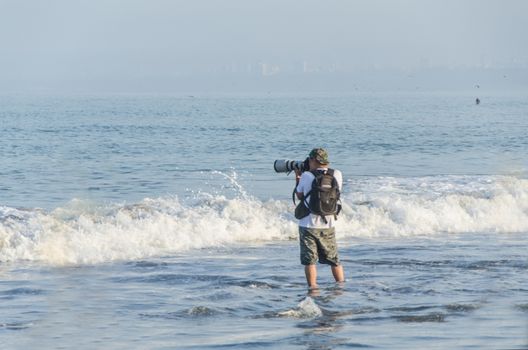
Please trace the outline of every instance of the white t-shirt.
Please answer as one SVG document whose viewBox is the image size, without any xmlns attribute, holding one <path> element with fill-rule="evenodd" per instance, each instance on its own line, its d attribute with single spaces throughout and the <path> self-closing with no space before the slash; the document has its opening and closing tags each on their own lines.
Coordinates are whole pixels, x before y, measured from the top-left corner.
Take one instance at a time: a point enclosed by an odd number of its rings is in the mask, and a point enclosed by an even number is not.
<svg viewBox="0 0 528 350">
<path fill-rule="evenodd" d="M 331 228 L 335 226 L 335 220 L 334 215 L 330 215 L 326 216 L 327 224 L 322 220 L 321 216 L 317 215 L 309 214 L 309 215 L 299 220 L 299 227 L 316 228 Z M 302 174 L 298 185 L 296 189 L 297 192 L 301 192 L 304 194 L 306 202 L 309 204 L 310 196 L 306 197 L 307 193 L 312 189 L 312 184 L 315 177 L 311 172 L 305 170 Z M 342 191 L 342 186 L 343 182 L 342 177 L 342 173 L 338 170 L 334 170 L 334 176 L 337 182 L 340 191 Z M 325 170 L 328 168 L 319 168 L 316 170 Z"/>
</svg>

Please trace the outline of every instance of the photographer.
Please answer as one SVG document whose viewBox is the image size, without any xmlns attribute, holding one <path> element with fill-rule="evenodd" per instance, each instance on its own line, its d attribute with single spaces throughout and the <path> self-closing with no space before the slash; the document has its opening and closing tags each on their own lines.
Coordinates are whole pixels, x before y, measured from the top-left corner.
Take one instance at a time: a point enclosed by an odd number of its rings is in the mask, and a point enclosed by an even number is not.
<svg viewBox="0 0 528 350">
<path fill-rule="evenodd" d="M 305 266 L 306 279 L 310 289 L 317 289 L 317 262 L 330 265 L 333 276 L 336 282 L 344 282 L 344 272 L 339 260 L 335 235 L 335 223 L 339 209 L 331 215 L 318 215 L 315 209 L 317 205 L 310 197 L 315 195 L 314 199 L 318 200 L 319 192 L 315 193 L 318 183 L 323 177 L 327 188 L 334 186 L 337 193 L 337 201 L 342 187 L 342 175 L 340 171 L 329 169 L 328 153 L 323 148 L 314 148 L 309 155 L 309 172 L 295 169 L 296 177 L 296 195 L 306 211 L 306 216 L 299 219 L 300 250 L 301 263 Z"/>
</svg>

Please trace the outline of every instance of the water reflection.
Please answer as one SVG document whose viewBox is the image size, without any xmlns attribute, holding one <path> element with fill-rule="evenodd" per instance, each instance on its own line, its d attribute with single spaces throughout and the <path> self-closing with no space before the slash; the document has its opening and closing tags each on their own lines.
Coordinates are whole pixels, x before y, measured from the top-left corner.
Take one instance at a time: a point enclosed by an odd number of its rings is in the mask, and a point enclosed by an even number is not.
<svg viewBox="0 0 528 350">
<path fill-rule="evenodd" d="M 329 350 L 344 344 L 355 346 L 360 344 L 352 344 L 350 338 L 342 337 L 338 335 L 343 328 L 346 321 L 344 318 L 352 313 L 345 310 L 332 310 L 333 303 L 340 297 L 345 294 L 345 283 L 339 283 L 329 288 L 321 289 L 320 288 L 308 290 L 307 295 L 312 298 L 320 308 L 322 312 L 322 316 L 306 321 L 300 322 L 295 326 L 304 330 L 301 336 L 297 339 L 296 344 L 305 346 L 309 350 Z"/>
</svg>

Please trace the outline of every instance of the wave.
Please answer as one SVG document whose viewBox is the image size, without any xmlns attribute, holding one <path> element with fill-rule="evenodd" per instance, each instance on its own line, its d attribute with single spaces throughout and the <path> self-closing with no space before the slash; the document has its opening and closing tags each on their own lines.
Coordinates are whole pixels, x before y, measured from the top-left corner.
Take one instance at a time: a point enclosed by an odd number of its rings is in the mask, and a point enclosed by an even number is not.
<svg viewBox="0 0 528 350">
<path fill-rule="evenodd" d="M 80 200 L 72 200 L 68 205 L 49 211 L 0 206 L 0 261 L 35 261 L 53 264 L 93 264 L 118 260 L 134 260 L 170 254 L 197 248 L 220 247 L 225 245 L 295 239 L 297 235 L 297 223 L 292 214 L 293 206 L 290 201 L 278 200 L 261 201 L 248 196 L 242 189 L 239 197 L 231 198 L 221 195 L 201 194 L 192 199 L 182 200 L 177 197 L 147 198 L 138 203 L 102 205 Z M 343 211 L 338 221 L 338 240 L 353 237 L 402 237 L 418 235 L 437 235 L 453 233 L 479 232 L 494 233 L 528 232 L 528 180 L 502 176 L 473 177 L 467 176 L 440 176 L 421 178 L 392 178 L 384 177 L 347 180 L 343 202 Z"/>
<path fill-rule="evenodd" d="M 39 210 L 27 210 L 4 207 L 0 207 L 0 261 L 24 260 L 49 262 L 55 264 L 89 264 L 115 260 L 138 259 L 150 256 L 157 256 L 195 248 L 213 247 L 238 242 L 268 241 L 286 238 L 295 231 L 295 223 L 291 218 L 287 218 L 288 204 L 277 201 L 260 202 L 254 199 L 233 198 L 229 199 L 223 196 L 207 196 L 190 205 L 176 198 L 145 199 L 139 203 L 130 205 L 99 206 L 80 200 L 73 200 L 68 206 L 56 209 L 49 213 Z"/>
<path fill-rule="evenodd" d="M 355 186 L 360 190 L 347 196 L 343 210 L 343 220 L 339 221 L 346 236 L 398 236 L 427 235 L 449 233 L 509 233 L 528 232 L 528 180 L 505 176 L 437 176 L 432 177 L 404 179 L 392 178 L 381 178 L 356 181 Z"/>
</svg>

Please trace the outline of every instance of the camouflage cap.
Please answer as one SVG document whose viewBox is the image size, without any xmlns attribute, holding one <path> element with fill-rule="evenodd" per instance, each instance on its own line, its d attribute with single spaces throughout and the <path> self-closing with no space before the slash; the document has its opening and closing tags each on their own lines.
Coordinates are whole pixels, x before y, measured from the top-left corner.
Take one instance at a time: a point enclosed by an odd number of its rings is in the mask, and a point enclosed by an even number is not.
<svg viewBox="0 0 528 350">
<path fill-rule="evenodd" d="M 328 154 L 326 150 L 322 148 L 313 148 L 309 154 L 309 158 L 315 159 L 316 160 L 321 164 L 327 164 L 329 163 Z"/>
</svg>

